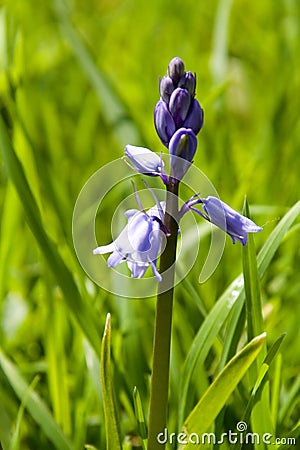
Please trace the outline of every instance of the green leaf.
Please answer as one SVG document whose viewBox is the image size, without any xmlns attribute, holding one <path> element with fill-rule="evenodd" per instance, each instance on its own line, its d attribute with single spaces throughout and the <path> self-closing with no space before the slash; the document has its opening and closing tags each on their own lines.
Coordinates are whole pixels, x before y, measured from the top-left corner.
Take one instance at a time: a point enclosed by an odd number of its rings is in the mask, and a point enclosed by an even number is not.
<svg viewBox="0 0 300 450">
<path fill-rule="evenodd" d="M 134 388 L 133 395 L 135 414 L 136 418 L 138 427 L 138 431 L 140 436 L 143 440 L 147 438 L 147 428 L 144 413 L 142 404 L 139 392 L 136 386 Z"/>
<path fill-rule="evenodd" d="M 103 401 L 106 424 L 106 450 L 122 450 L 119 426 L 119 422 L 117 418 L 112 379 L 112 372 L 110 347 L 111 341 L 111 333 L 110 314 L 107 315 L 104 333 L 102 341 L 101 356 L 101 366 L 100 364 Z"/>
<path fill-rule="evenodd" d="M 188 392 L 192 377 L 198 364 L 203 364 L 215 339 L 233 307 L 234 309 L 230 326 L 224 340 L 224 347 L 221 362 L 221 367 L 225 366 L 227 359 L 235 333 L 237 324 L 244 304 L 245 294 L 242 274 L 236 278 L 222 295 L 207 316 L 197 334 L 185 361 L 179 382 L 179 397 L 181 400 L 179 407 L 179 424 L 183 423 L 186 407 Z M 299 215 L 300 211 L 300 200 L 289 210 L 276 227 L 268 238 L 258 255 L 258 273 L 260 280 L 268 267 L 285 234 Z"/>
<path fill-rule="evenodd" d="M 23 378 L 15 365 L 10 361 L 6 357 L 0 349 L 0 365 L 8 380 L 18 397 L 25 405 L 30 414 L 43 431 L 48 438 L 58 450 L 71 450 L 73 447 L 55 421 L 49 410 L 45 404 L 37 394 L 32 389 Z"/>
<path fill-rule="evenodd" d="M 213 422 L 231 394 L 261 350 L 265 342 L 266 336 L 266 332 L 256 337 L 233 358 L 230 361 L 220 373 L 204 394 L 184 423 L 184 430 L 188 438 L 193 432 L 200 436 L 207 431 Z M 188 443 L 185 449 L 199 449 L 201 444 Z"/>
<path fill-rule="evenodd" d="M 139 131 L 130 117 L 129 110 L 113 88 L 112 84 L 109 81 L 96 65 L 91 56 L 86 46 L 69 19 L 67 10 L 62 1 L 56 0 L 55 2 L 56 10 L 58 15 L 62 33 L 77 59 L 83 71 L 93 87 L 105 113 L 105 117 L 108 123 L 114 130 L 121 146 L 125 146 L 129 142 L 139 142 L 143 140 Z"/>
<path fill-rule="evenodd" d="M 249 341 L 259 334 L 263 332 L 263 322 L 259 280 L 257 266 L 255 246 L 253 235 L 249 233 L 248 239 L 248 243 L 245 247 L 244 245 L 242 254 L 243 258 L 243 271 L 246 300 L 247 327 L 248 341 Z M 249 206 L 245 198 L 244 213 L 245 215 L 250 218 L 249 210 Z M 261 354 L 260 358 L 265 356 Z"/>
<path fill-rule="evenodd" d="M 14 184 L 20 199 L 24 207 L 24 211 L 27 221 L 54 276 L 64 295 L 68 308 L 73 314 L 77 322 L 95 350 L 99 355 L 100 351 L 100 336 L 96 319 L 97 314 L 89 303 L 82 298 L 74 281 L 72 274 L 61 257 L 54 243 L 47 234 L 44 228 L 38 206 L 25 175 L 23 168 L 15 152 L 3 121 L 0 117 L 0 145 L 3 156 L 4 163 L 7 171 Z"/>
</svg>

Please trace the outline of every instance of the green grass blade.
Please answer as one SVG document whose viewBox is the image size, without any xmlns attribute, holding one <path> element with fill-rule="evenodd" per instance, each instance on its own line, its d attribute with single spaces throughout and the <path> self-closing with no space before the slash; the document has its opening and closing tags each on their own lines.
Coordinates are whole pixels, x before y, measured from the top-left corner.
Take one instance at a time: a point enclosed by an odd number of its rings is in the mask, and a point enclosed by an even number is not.
<svg viewBox="0 0 300 450">
<path fill-rule="evenodd" d="M 232 342 L 234 338 L 236 327 L 244 304 L 245 294 L 242 274 L 236 278 L 222 295 L 207 316 L 197 334 L 184 363 L 179 383 L 179 397 L 181 400 L 179 407 L 179 424 L 183 423 L 186 407 L 188 392 L 192 377 L 196 367 L 203 364 L 215 339 L 233 307 L 235 310 L 232 318 L 231 325 L 224 340 L 224 347 L 221 362 L 221 367 L 225 366 Z M 260 280 L 265 272 L 279 246 L 282 239 L 300 213 L 300 200 L 289 210 L 276 227 L 271 234 L 260 251 L 257 259 L 258 263 L 258 273 Z"/>
<path fill-rule="evenodd" d="M 0 349 L 0 365 L 8 380 L 19 399 L 25 403 L 27 409 L 33 418 L 43 431 L 48 438 L 58 450 L 71 450 L 72 446 L 57 424 L 54 420 L 48 408 L 37 394 L 32 391 L 30 387 L 22 377 L 17 368 L 12 362 L 8 360 Z"/>
<path fill-rule="evenodd" d="M 117 417 L 114 396 L 112 377 L 111 355 L 110 352 L 111 335 L 110 314 L 107 314 L 106 323 L 102 341 L 101 358 L 101 377 L 103 401 L 106 423 L 106 450 L 121 450 L 122 448 L 120 435 L 119 424 Z"/>
<path fill-rule="evenodd" d="M 253 234 L 249 234 L 247 246 L 243 247 L 243 271 L 246 301 L 247 330 L 248 342 L 252 340 L 254 336 L 261 334 L 264 328 L 258 271 L 257 266 L 256 253 Z M 265 376 L 269 366 L 262 363 L 268 350 L 265 345 L 254 363 L 249 369 L 248 376 L 250 390 L 254 387 L 254 392 L 256 392 L 255 386 L 258 381 L 260 386 L 262 386 L 259 399 L 256 397 L 256 403 L 252 405 L 251 412 L 251 421 L 253 431 L 261 435 L 267 430 L 271 432 L 273 428 L 271 417 L 270 404 L 270 398 L 269 383 L 260 384 L 261 381 Z M 244 213 L 247 217 L 250 217 L 248 204 L 245 198 Z"/>
<path fill-rule="evenodd" d="M 94 89 L 105 113 L 105 117 L 109 125 L 112 126 L 121 145 L 124 146 L 129 142 L 141 142 L 141 137 L 139 131 L 130 117 L 129 111 L 108 80 L 96 65 L 91 56 L 83 41 L 69 20 L 66 8 L 64 2 L 56 0 L 55 5 L 60 21 L 62 33 L 79 62 L 83 70 Z"/>
<path fill-rule="evenodd" d="M 262 308 L 258 273 L 257 266 L 254 238 L 252 234 L 249 234 L 248 239 L 248 243 L 245 247 L 244 245 L 242 254 L 243 258 L 243 271 L 246 300 L 247 331 L 248 341 L 252 341 L 253 337 L 263 332 L 263 323 Z M 249 207 L 247 202 L 245 199 L 244 211 L 244 215 L 250 218 L 249 211 Z M 261 351 L 259 359 L 263 359 L 265 355 Z"/>
<path fill-rule="evenodd" d="M 230 361 L 210 386 L 188 417 L 184 424 L 184 430 L 189 437 L 193 432 L 200 436 L 207 431 L 213 422 L 231 394 L 261 350 L 264 344 L 267 335 L 264 333 L 255 338 L 233 358 Z M 185 448 L 187 449 L 199 449 L 201 445 L 189 443 Z"/>
<path fill-rule="evenodd" d="M 43 226 L 39 210 L 36 202 L 27 180 L 22 166 L 15 152 L 3 121 L 0 117 L 0 145 L 6 169 L 14 184 L 20 199 L 23 205 L 27 221 L 54 276 L 64 295 L 68 308 L 73 314 L 76 320 L 98 354 L 100 353 L 100 336 L 97 327 L 96 316 L 90 304 L 82 298 L 75 283 L 71 273 L 58 252 L 56 246 L 47 234 Z"/>
<path fill-rule="evenodd" d="M 33 392 L 39 380 L 39 376 L 36 376 L 33 380 L 31 384 L 29 385 L 29 389 L 23 397 L 21 403 L 17 416 L 16 422 L 15 429 L 11 437 L 11 440 L 9 450 L 18 450 L 20 447 L 21 425 L 23 419 L 24 411 L 26 406 L 26 402 L 28 398 L 29 394 Z"/>
<path fill-rule="evenodd" d="M 243 417 L 241 420 L 248 424 L 250 420 L 251 413 L 255 404 L 259 401 L 263 393 L 263 389 L 267 381 L 267 376 L 269 372 L 270 366 L 273 360 L 276 356 L 279 350 L 285 335 L 284 333 L 277 339 L 268 352 L 260 368 L 256 381 L 252 390 L 250 399 L 249 400 Z M 238 450 L 242 449 L 242 443 L 237 443 L 232 450 Z M 263 435 L 266 431 L 266 429 L 261 430 L 253 429 L 253 432 L 257 432 L 258 434 Z M 274 427 L 272 424 L 269 424 L 270 427 L 269 432 L 271 432 Z M 272 423 L 275 425 L 275 422 Z"/>
<path fill-rule="evenodd" d="M 136 386 L 134 388 L 133 395 L 135 414 L 136 418 L 138 427 L 138 431 L 140 436 L 143 440 L 147 438 L 147 428 L 144 413 L 142 404 L 139 392 Z"/>
</svg>

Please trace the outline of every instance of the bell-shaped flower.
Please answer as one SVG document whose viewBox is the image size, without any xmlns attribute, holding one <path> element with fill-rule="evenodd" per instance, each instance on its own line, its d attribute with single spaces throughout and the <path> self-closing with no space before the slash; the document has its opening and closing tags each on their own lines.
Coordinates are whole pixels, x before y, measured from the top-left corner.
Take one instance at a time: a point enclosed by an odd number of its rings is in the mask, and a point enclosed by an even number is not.
<svg viewBox="0 0 300 450">
<path fill-rule="evenodd" d="M 163 144 L 167 147 L 171 138 L 176 130 L 175 123 L 173 118 L 168 109 L 167 105 L 163 99 L 160 99 L 156 105 L 154 111 L 154 122 L 157 133 Z"/>
<path fill-rule="evenodd" d="M 181 88 L 176 88 L 172 93 L 170 98 L 169 105 L 169 110 L 174 120 L 176 127 L 178 128 L 182 126 L 187 116 L 190 107 L 191 101 L 191 96 L 187 89 Z"/>
<path fill-rule="evenodd" d="M 170 99 L 170 97 L 175 88 L 173 82 L 173 80 L 168 76 L 164 76 L 160 81 L 159 85 L 160 93 L 161 98 L 168 104 Z"/>
<path fill-rule="evenodd" d="M 193 99 L 187 116 L 183 123 L 183 127 L 186 128 L 191 128 L 195 134 L 196 135 L 198 134 L 202 127 L 204 122 L 204 113 L 199 103 L 196 99 Z"/>
<path fill-rule="evenodd" d="M 161 157 L 154 152 L 149 149 L 142 147 L 138 147 L 130 145 L 126 145 L 125 150 L 125 154 L 128 158 L 132 164 L 129 163 L 125 160 L 129 166 L 138 172 L 145 175 L 152 176 L 160 176 L 165 181 L 166 175 L 163 169 L 164 165 Z"/>
<path fill-rule="evenodd" d="M 191 164 L 197 147 L 197 139 L 192 129 L 181 128 L 175 132 L 170 141 L 169 148 L 171 168 L 172 168 L 171 176 L 175 179 L 179 181 L 181 180 L 187 171 Z"/>
<path fill-rule="evenodd" d="M 192 210 L 224 231 L 231 237 L 233 244 L 237 239 L 243 246 L 247 245 L 248 239 L 248 233 L 255 233 L 261 231 L 262 227 L 256 225 L 253 221 L 239 213 L 218 198 L 209 195 L 207 198 L 198 198 L 194 196 L 183 206 L 180 212 L 180 218 L 188 209 Z M 194 205 L 201 203 L 203 206 L 204 213 L 194 207 Z"/>
<path fill-rule="evenodd" d="M 92 253 L 99 254 L 111 253 L 107 262 L 109 268 L 113 268 L 124 261 L 127 261 L 128 268 L 130 269 L 132 277 L 137 278 L 143 277 L 148 267 L 151 266 L 153 274 L 159 283 L 162 279 L 157 269 L 156 265 L 157 259 L 160 253 L 162 242 L 162 234 L 164 231 L 164 227 L 162 223 L 163 217 L 163 211 L 165 207 L 165 202 L 160 202 L 159 207 L 155 206 L 146 212 L 133 209 L 126 211 L 125 215 L 128 219 L 128 223 L 118 237 L 110 244 L 96 248 Z"/>
<path fill-rule="evenodd" d="M 179 81 L 178 86 L 178 87 L 187 89 L 192 97 L 196 96 L 195 95 L 196 83 L 196 75 L 189 71 L 187 73 L 186 71 Z"/>
</svg>

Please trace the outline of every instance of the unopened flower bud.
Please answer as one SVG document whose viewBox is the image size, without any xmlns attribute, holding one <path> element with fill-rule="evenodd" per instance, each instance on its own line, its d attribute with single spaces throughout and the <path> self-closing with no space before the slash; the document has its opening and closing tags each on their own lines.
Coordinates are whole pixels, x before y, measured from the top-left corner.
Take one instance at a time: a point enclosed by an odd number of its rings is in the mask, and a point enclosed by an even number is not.
<svg viewBox="0 0 300 450">
<path fill-rule="evenodd" d="M 196 99 L 193 99 L 187 116 L 184 122 L 183 123 L 183 127 L 187 128 L 191 128 L 195 134 L 196 135 L 198 134 L 202 127 L 204 122 L 204 113 L 199 103 Z"/>
<path fill-rule="evenodd" d="M 170 157 L 170 161 L 172 169 L 171 176 L 180 181 L 183 177 L 188 169 L 193 160 L 196 151 L 197 145 L 197 139 L 194 133 L 191 129 L 181 128 L 173 135 L 170 141 L 169 147 Z"/>
<path fill-rule="evenodd" d="M 179 87 L 187 89 L 192 97 L 196 96 L 195 95 L 196 81 L 196 77 L 191 71 L 187 72 L 181 77 L 179 81 L 178 86 Z"/>
<path fill-rule="evenodd" d="M 182 126 L 187 116 L 189 109 L 191 101 L 191 97 L 189 92 L 185 89 L 181 88 L 176 88 L 173 92 L 170 98 L 169 106 L 169 110 L 175 122 L 177 128 Z"/>
<path fill-rule="evenodd" d="M 184 64 L 180 57 L 174 57 L 170 62 L 168 68 L 168 73 L 169 75 L 172 79 L 175 85 L 177 84 L 180 79 L 184 74 L 185 69 L 184 68 Z"/>
<path fill-rule="evenodd" d="M 175 124 L 171 114 L 170 113 L 166 104 L 161 98 L 157 104 L 156 104 L 154 112 L 154 120 L 155 126 L 157 133 L 161 140 L 163 144 L 167 147 L 171 138 L 176 130 Z"/>
<path fill-rule="evenodd" d="M 164 101 L 168 104 L 170 99 L 170 97 L 175 88 L 172 79 L 168 76 L 164 76 L 160 81 L 160 94 Z"/>
</svg>

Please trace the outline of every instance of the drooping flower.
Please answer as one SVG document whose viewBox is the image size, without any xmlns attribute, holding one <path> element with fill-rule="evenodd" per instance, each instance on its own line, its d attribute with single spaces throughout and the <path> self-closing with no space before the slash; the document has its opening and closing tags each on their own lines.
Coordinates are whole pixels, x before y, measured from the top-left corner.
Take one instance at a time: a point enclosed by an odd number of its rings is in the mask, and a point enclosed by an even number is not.
<svg viewBox="0 0 300 450">
<path fill-rule="evenodd" d="M 93 250 L 93 254 L 100 254 L 111 253 L 107 261 L 108 267 L 112 268 L 127 260 L 127 264 L 133 278 L 139 278 L 143 277 L 148 267 L 151 266 L 153 274 L 159 283 L 162 278 L 156 266 L 157 259 L 160 253 L 162 242 L 162 233 L 166 232 L 162 222 L 164 213 L 165 202 L 161 202 L 158 206 L 155 206 L 146 212 L 135 209 L 132 209 L 125 212 L 128 222 L 124 229 L 116 239 L 111 243 L 107 245 L 99 247 Z"/>
<path fill-rule="evenodd" d="M 248 233 L 255 233 L 261 231 L 262 227 L 256 225 L 253 221 L 239 213 L 219 199 L 213 196 L 209 196 L 206 198 L 198 198 L 194 196 L 187 202 L 183 206 L 180 212 L 180 216 L 186 213 L 188 209 L 192 210 L 224 231 L 231 237 L 233 244 L 237 239 L 243 246 L 247 245 L 248 239 Z M 203 206 L 204 213 L 193 206 L 197 204 L 202 204 Z"/>
<path fill-rule="evenodd" d="M 142 174 L 150 176 L 160 176 L 163 172 L 164 163 L 161 158 L 155 153 L 147 148 L 143 147 L 139 147 L 131 145 L 126 145 L 125 150 L 125 156 L 127 156 L 133 165 L 129 164 L 131 168 L 132 168 Z"/>
</svg>

